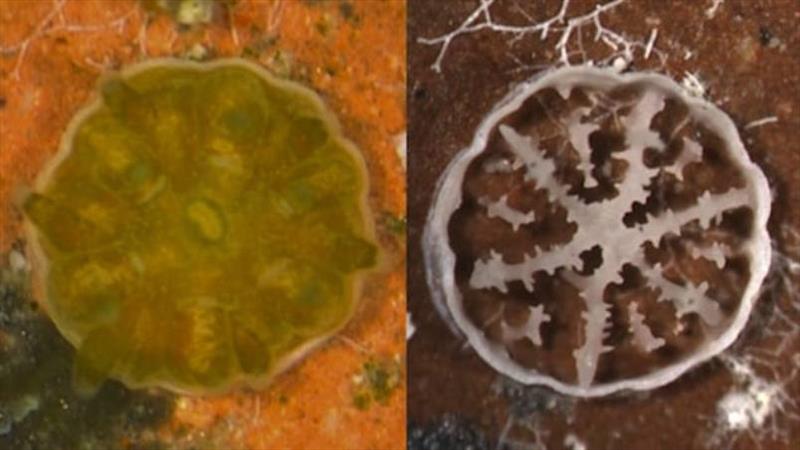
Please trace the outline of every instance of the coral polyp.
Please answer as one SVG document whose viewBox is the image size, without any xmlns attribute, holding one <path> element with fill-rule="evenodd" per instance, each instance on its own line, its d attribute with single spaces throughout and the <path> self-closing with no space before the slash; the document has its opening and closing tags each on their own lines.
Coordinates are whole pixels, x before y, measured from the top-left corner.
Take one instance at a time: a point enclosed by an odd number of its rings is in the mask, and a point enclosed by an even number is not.
<svg viewBox="0 0 800 450">
<path fill-rule="evenodd" d="M 365 273 L 376 264 L 377 248 L 366 202 L 367 181 L 365 164 L 358 150 L 342 136 L 337 123 L 313 92 L 296 84 L 276 79 L 254 64 L 233 60 L 204 64 L 157 59 L 126 70 L 101 82 L 99 98 L 76 115 L 64 136 L 58 153 L 42 172 L 23 204 L 39 296 L 60 331 L 77 349 L 76 379 L 88 389 L 110 376 L 135 387 L 158 386 L 182 392 L 197 393 L 225 390 L 240 384 L 260 386 L 343 326 L 353 313 Z"/>
<path fill-rule="evenodd" d="M 763 171 L 751 161 L 730 118 L 711 104 L 688 95 L 674 81 L 657 74 L 619 74 L 603 68 L 573 67 L 550 71 L 518 87 L 489 114 L 476 132 L 473 143 L 456 156 L 442 176 L 427 224 L 424 244 L 428 281 L 438 310 L 457 333 L 463 334 L 480 356 L 495 369 L 521 382 L 546 385 L 566 394 L 593 397 L 628 389 L 643 390 L 662 386 L 728 347 L 743 329 L 769 266 L 771 247 L 766 227 L 772 197 Z"/>
</svg>

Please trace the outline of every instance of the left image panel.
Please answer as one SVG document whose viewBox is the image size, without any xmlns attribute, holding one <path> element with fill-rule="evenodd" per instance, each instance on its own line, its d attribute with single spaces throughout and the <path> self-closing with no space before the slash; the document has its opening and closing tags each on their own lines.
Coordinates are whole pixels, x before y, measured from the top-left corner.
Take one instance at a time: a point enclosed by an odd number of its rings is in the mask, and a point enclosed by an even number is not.
<svg viewBox="0 0 800 450">
<path fill-rule="evenodd" d="M 167 0 L 1 0 L 0 5 L 0 448 L 208 449 L 405 449 L 405 264 L 405 108 L 405 1 Z"/>
</svg>

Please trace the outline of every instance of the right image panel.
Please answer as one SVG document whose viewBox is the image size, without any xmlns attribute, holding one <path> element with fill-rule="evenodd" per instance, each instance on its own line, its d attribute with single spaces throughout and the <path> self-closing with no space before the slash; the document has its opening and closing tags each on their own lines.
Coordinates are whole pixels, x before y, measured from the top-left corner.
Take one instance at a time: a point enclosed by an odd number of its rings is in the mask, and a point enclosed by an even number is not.
<svg viewBox="0 0 800 450">
<path fill-rule="evenodd" d="M 676 2 L 471 0 L 440 2 L 408 1 L 408 449 L 594 450 L 599 449 L 789 449 L 800 440 L 800 160 L 796 144 L 800 139 L 800 14 L 792 1 L 680 1 Z"/>
</svg>

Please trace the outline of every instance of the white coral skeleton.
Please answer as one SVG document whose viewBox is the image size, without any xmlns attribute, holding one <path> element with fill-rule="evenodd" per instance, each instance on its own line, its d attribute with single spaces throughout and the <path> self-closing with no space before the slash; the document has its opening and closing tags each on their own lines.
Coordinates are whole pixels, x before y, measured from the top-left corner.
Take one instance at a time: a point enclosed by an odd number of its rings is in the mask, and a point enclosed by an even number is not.
<svg viewBox="0 0 800 450">
<path fill-rule="evenodd" d="M 744 327 L 769 266 L 771 247 L 766 227 L 771 201 L 769 187 L 761 170 L 750 160 L 729 117 L 704 99 L 691 96 L 670 78 L 655 74 L 620 74 L 607 69 L 570 67 L 550 71 L 518 86 L 489 113 L 477 130 L 472 144 L 455 157 L 441 177 L 428 218 L 423 243 L 428 281 L 438 312 L 458 334 L 462 334 L 479 355 L 496 370 L 523 383 L 545 385 L 565 394 L 589 397 L 606 395 L 622 390 L 648 390 L 665 384 L 728 347 Z M 563 208 L 576 230 L 568 242 L 527 249 L 521 259 L 512 261 L 494 248 L 471 262 L 468 286 L 456 279 L 456 255 L 448 226 L 464 201 L 463 187 L 469 165 L 486 150 L 493 132 L 500 136 L 509 158 L 490 161 L 482 166 L 483 173 L 498 177 L 521 170 L 523 184 L 545 194 L 551 208 Z M 673 333 L 681 333 L 689 316 L 703 329 L 703 342 L 646 373 L 619 379 L 597 380 L 601 359 L 622 344 L 608 343 L 612 319 L 612 305 L 606 301 L 609 287 L 623 283 L 623 266 L 634 266 L 657 300 L 653 303 L 670 305 L 676 325 Z M 552 117 L 577 158 L 574 169 L 582 175 L 582 188 L 596 187 L 599 168 L 592 162 L 591 134 L 601 128 L 600 119 L 590 114 L 597 104 L 610 110 L 625 136 L 624 149 L 613 156 L 625 164 L 624 179 L 615 183 L 616 196 L 587 202 L 561 177 L 559 161 L 542 144 L 551 137 L 508 124 L 506 119 L 537 93 L 549 88 L 567 100 L 576 88 L 589 92 L 592 107 L 577 107 L 559 117 Z M 672 100 L 688 108 L 687 119 L 723 139 L 726 156 L 745 181 L 724 191 L 706 189 L 697 195 L 692 206 L 663 208 L 660 212 L 647 214 L 644 223 L 623 224 L 623 218 L 636 204 L 645 205 L 656 178 L 668 176 L 684 184 L 688 166 L 703 164 L 703 146 L 689 134 L 668 139 L 681 139 L 680 152 L 671 163 L 652 166 L 645 163 L 645 151 L 665 152 L 668 144 L 653 127 L 653 120 Z M 522 364 L 510 350 L 512 342 L 528 339 L 528 344 L 542 350 L 547 343 L 542 327 L 558 325 L 552 313 L 562 307 L 536 293 L 537 273 L 555 277 L 577 289 L 582 302 L 580 344 L 570 352 L 575 374 L 573 381 Z M 704 261 L 721 272 L 731 258 L 746 258 L 748 277 L 732 311 L 726 310 L 709 282 L 674 278 L 677 262 L 649 259 L 646 252 L 668 238 L 678 239 L 692 260 Z M 508 322 L 505 304 L 501 303 L 491 322 L 499 322 L 499 338 L 469 316 L 464 289 L 513 296 L 513 283 L 525 288 L 523 320 Z M 643 306 L 631 301 L 620 313 L 631 345 L 648 357 L 669 346 L 663 327 L 654 327 Z M 476 201 L 490 220 L 506 222 L 510 233 L 520 233 L 540 219 L 539 213 L 518 209 L 507 194 L 497 197 L 483 196 Z M 735 245 L 723 240 L 700 243 L 684 238 L 687 229 L 711 234 L 727 213 L 745 208 L 753 212 L 749 234 Z M 603 93 L 621 85 L 634 86 L 639 90 L 633 102 L 610 105 Z M 601 264 L 586 274 L 581 254 L 598 246 L 602 251 Z"/>
</svg>

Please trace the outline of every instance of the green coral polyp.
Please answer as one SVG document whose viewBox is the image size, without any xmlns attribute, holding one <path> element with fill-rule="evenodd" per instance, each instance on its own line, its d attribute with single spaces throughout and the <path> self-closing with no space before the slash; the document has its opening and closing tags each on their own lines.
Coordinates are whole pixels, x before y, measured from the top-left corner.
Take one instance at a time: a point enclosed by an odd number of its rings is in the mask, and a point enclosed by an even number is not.
<svg viewBox="0 0 800 450">
<path fill-rule="evenodd" d="M 365 270 L 376 265 L 377 251 L 366 203 L 366 173 L 362 156 L 341 135 L 338 126 L 313 92 L 286 81 L 276 80 L 251 63 L 229 60 L 206 64 L 161 60 L 137 66 L 101 83 L 99 98 L 76 116 L 64 136 L 60 150 L 39 177 L 24 206 L 42 300 L 62 334 L 77 347 L 77 377 L 88 388 L 111 376 L 133 386 L 159 386 L 183 392 L 199 393 L 224 390 L 238 384 L 260 385 L 340 328 L 351 317 Z"/>
</svg>

